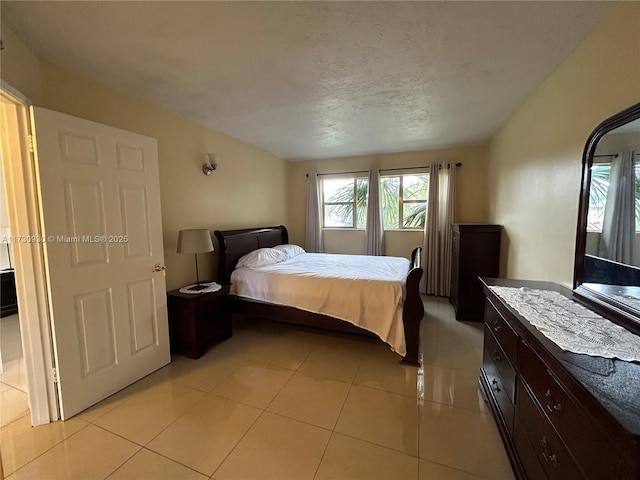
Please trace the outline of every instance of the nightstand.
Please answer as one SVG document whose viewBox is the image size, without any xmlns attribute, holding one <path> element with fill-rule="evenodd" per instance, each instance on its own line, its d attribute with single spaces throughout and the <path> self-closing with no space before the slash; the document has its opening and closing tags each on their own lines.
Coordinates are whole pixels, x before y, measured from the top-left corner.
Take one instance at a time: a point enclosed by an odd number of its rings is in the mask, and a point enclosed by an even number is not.
<svg viewBox="0 0 640 480">
<path fill-rule="evenodd" d="M 229 300 L 229 285 L 225 285 L 217 292 L 192 294 L 180 293 L 178 289 L 168 292 L 168 311 L 170 335 L 171 352 L 181 354 L 195 359 L 203 355 L 212 344 L 228 339 L 232 336 L 232 327 Z"/>
</svg>

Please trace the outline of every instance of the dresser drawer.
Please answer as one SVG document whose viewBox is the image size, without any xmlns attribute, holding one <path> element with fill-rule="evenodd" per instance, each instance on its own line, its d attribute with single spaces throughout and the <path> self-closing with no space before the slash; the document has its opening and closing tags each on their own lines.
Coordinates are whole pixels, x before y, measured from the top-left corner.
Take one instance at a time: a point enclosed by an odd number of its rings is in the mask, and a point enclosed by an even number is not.
<svg viewBox="0 0 640 480">
<path fill-rule="evenodd" d="M 518 336 L 489 300 L 485 300 L 485 311 L 484 315 L 485 325 L 490 329 L 508 358 L 512 365 L 516 366 L 516 356 L 518 341 Z"/>
<path fill-rule="evenodd" d="M 506 356 L 505 352 L 497 342 L 488 325 L 485 324 L 484 341 L 485 356 L 489 356 L 492 362 L 498 376 L 511 402 L 515 404 L 515 393 L 516 371 Z"/>
<path fill-rule="evenodd" d="M 536 406 L 523 382 L 519 382 L 518 389 L 517 421 L 518 427 L 522 426 L 526 432 L 534 451 L 548 478 L 552 480 L 576 480 L 585 478 L 569 454 L 565 449 L 562 442 L 547 419 Z M 610 480 L 618 477 L 612 472 L 607 478 Z"/>
<path fill-rule="evenodd" d="M 509 434 L 513 434 L 514 409 L 512 401 L 504 384 L 492 359 L 492 354 L 485 349 L 483 353 L 483 370 L 486 381 L 496 406 L 500 412 L 503 422 L 507 429 Z"/>
<path fill-rule="evenodd" d="M 522 422 L 516 417 L 514 424 L 514 431 L 513 438 L 519 459 L 526 473 L 528 479 L 533 480 L 545 480 L 548 478 L 544 469 L 539 461 L 537 452 L 528 436 L 526 429 Z"/>
<path fill-rule="evenodd" d="M 584 472 L 589 472 L 588 478 L 608 480 L 618 478 L 620 473 L 621 465 L 621 458 L 607 441 L 603 438 L 603 434 L 588 415 L 574 402 L 559 382 L 550 372 L 543 361 L 523 342 L 520 352 L 520 363 L 519 367 L 522 379 L 527 383 L 533 396 L 546 416 L 565 444 L 569 446 L 569 450 L 574 459 Z"/>
</svg>

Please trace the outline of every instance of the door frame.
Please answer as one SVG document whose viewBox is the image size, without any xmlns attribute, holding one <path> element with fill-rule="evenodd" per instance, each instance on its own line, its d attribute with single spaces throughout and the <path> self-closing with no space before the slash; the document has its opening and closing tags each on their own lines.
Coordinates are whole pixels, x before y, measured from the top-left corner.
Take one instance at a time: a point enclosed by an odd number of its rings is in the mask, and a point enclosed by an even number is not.
<svg viewBox="0 0 640 480">
<path fill-rule="evenodd" d="M 44 424 L 60 419 L 59 413 L 53 355 L 53 348 L 48 301 L 48 286 L 46 281 L 42 243 L 38 241 L 26 242 L 12 242 L 12 258 L 14 262 L 19 315 L 23 351 L 27 376 L 28 396 L 32 426 Z M 4 81 L 0 81 L 0 95 L 4 103 L 11 103 L 13 128 L 2 129 L 2 163 L 7 199 L 7 207 L 12 235 L 18 234 L 35 239 L 41 238 L 41 229 L 37 174 L 31 144 L 29 106 L 33 104 L 29 99 Z"/>
</svg>

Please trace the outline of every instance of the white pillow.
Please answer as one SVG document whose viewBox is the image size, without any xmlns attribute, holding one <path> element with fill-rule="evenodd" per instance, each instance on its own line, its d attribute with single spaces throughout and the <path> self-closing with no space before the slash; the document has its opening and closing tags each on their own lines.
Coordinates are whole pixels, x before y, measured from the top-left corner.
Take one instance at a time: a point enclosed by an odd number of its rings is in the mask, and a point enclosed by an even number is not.
<svg viewBox="0 0 640 480">
<path fill-rule="evenodd" d="M 237 268 L 243 267 L 252 269 L 284 261 L 288 259 L 287 255 L 283 252 L 272 248 L 260 248 L 245 255 L 240 258 L 237 263 Z"/>
<path fill-rule="evenodd" d="M 285 253 L 289 259 L 301 254 L 306 253 L 304 249 L 298 245 L 292 244 L 284 244 L 282 245 L 277 245 L 273 247 L 275 249 Z"/>
</svg>

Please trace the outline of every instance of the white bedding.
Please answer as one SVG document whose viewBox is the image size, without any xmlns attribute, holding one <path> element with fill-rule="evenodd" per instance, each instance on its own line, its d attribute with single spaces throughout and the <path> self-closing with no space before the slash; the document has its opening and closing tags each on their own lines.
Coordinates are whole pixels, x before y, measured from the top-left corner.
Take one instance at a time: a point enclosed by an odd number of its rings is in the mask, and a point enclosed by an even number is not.
<svg viewBox="0 0 640 480">
<path fill-rule="evenodd" d="M 303 310 L 322 314 L 344 320 L 376 334 L 396 352 L 404 357 L 406 350 L 402 312 L 405 283 L 410 264 L 408 259 L 396 257 L 305 253 L 285 261 L 254 269 L 236 268 L 231 275 L 231 293 L 239 296 L 271 303 L 296 307 Z"/>
</svg>

